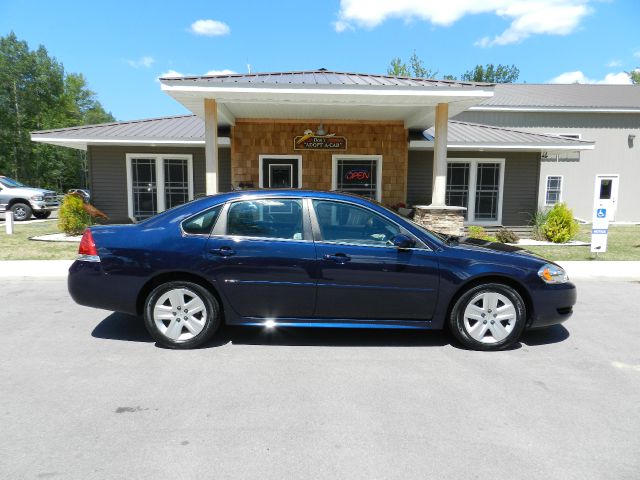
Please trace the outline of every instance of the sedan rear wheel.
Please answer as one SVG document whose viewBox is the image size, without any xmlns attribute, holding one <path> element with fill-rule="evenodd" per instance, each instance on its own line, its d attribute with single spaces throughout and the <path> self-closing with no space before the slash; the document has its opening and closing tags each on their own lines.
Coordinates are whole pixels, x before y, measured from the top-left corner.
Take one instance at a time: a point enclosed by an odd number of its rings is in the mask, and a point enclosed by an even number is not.
<svg viewBox="0 0 640 480">
<path fill-rule="evenodd" d="M 451 330 L 464 346 L 477 350 L 497 350 L 505 348 L 516 342 L 524 329 L 526 318 L 525 305 L 519 293 L 511 287 L 503 284 L 492 283 L 474 287 L 463 294 L 454 305 L 450 319 Z"/>
<path fill-rule="evenodd" d="M 198 347 L 210 339 L 221 323 L 219 305 L 216 299 L 208 290 L 197 284 L 189 282 L 177 281 L 163 284 L 155 288 L 148 297 L 145 306 L 145 324 L 149 332 L 159 344 L 172 348 L 184 349 Z"/>
</svg>

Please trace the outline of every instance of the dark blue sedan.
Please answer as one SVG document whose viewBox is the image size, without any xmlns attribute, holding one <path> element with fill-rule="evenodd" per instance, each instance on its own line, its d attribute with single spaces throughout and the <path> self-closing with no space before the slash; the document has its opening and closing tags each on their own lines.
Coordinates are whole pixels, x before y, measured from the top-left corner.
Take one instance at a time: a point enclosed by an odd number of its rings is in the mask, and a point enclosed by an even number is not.
<svg viewBox="0 0 640 480">
<path fill-rule="evenodd" d="M 314 327 L 441 329 L 447 326 L 465 347 L 481 350 L 497 350 L 514 344 L 525 329 L 561 323 L 571 315 L 577 291 L 560 267 L 514 247 L 469 239 L 448 237 L 430 231 L 365 198 L 345 194 L 295 190 L 264 190 L 213 195 L 184 204 L 134 225 L 96 226 L 86 230 L 81 243 L 79 259 L 71 266 L 67 283 L 71 295 L 78 304 L 144 316 L 146 327 L 158 343 L 173 348 L 194 348 L 210 340 L 222 323 L 266 328 Z"/>
</svg>

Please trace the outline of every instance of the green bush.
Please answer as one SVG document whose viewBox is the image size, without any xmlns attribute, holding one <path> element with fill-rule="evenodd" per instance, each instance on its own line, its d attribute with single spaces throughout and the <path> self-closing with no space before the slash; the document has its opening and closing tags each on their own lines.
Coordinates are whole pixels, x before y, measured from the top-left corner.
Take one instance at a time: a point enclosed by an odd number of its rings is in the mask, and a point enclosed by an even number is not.
<svg viewBox="0 0 640 480">
<path fill-rule="evenodd" d="M 497 237 L 489 236 L 484 228 L 485 227 L 472 225 L 468 227 L 468 237 L 471 238 L 495 242 Z"/>
<path fill-rule="evenodd" d="M 574 219 L 572 210 L 567 207 L 565 203 L 558 203 L 549 211 L 546 224 L 543 227 L 544 234 L 547 240 L 556 243 L 564 243 L 575 237 L 579 230 L 579 226 Z"/>
<path fill-rule="evenodd" d="M 59 213 L 58 226 L 59 230 L 69 235 L 78 235 L 83 233 L 86 228 L 92 224 L 91 216 L 84 210 L 82 199 L 74 195 L 66 195 L 60 208 Z"/>
<path fill-rule="evenodd" d="M 497 231 L 496 236 L 497 241 L 501 243 L 516 243 L 519 241 L 519 237 L 516 233 L 509 229 L 506 228 L 502 228 Z"/>
</svg>

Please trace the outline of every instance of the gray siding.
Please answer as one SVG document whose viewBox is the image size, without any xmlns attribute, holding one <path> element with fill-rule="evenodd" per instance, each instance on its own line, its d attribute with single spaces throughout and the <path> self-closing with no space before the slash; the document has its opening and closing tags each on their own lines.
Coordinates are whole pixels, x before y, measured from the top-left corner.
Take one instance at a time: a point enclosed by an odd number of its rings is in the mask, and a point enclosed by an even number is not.
<svg viewBox="0 0 640 480">
<path fill-rule="evenodd" d="M 640 178 L 640 114 L 629 113 L 621 114 L 588 113 L 518 112 L 498 112 L 468 111 L 457 116 L 456 120 L 474 122 L 503 127 L 515 128 L 530 132 L 564 134 L 580 134 L 582 139 L 595 142 L 595 149 L 580 152 L 578 162 L 556 162 L 553 155 L 541 165 L 539 189 L 539 203 L 542 208 L 546 186 L 546 176 L 551 175 L 561 175 L 563 179 L 562 199 L 574 212 L 574 216 L 591 222 L 594 200 L 594 190 L 596 175 L 611 174 L 619 175 L 618 195 L 615 221 L 640 222 L 640 191 L 637 187 L 637 183 Z M 635 141 L 630 145 L 629 135 L 635 135 Z"/>
<path fill-rule="evenodd" d="M 502 224 L 509 226 L 527 225 L 531 217 L 537 209 L 538 180 L 540 171 L 540 161 L 538 153 L 524 152 L 457 152 L 449 151 L 449 158 L 505 158 L 504 187 L 502 213 Z M 410 205 L 431 203 L 433 158 L 433 151 L 409 151 L 407 200 Z"/>
<path fill-rule="evenodd" d="M 112 223 L 126 223 L 131 221 L 128 217 L 126 163 L 126 153 L 165 154 L 189 154 L 193 156 L 194 196 L 205 194 L 205 152 L 204 147 L 159 147 L 89 146 L 87 154 L 89 167 L 89 178 L 93 204 L 108 215 Z M 219 151 L 219 191 L 230 191 L 231 183 L 230 149 L 222 147 Z"/>
</svg>

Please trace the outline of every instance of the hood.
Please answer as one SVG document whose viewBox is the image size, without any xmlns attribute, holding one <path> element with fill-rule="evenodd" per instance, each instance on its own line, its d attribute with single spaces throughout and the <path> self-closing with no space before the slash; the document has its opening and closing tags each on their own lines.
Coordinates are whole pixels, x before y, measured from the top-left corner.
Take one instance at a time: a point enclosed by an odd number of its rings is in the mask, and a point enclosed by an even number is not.
<svg viewBox="0 0 640 480">
<path fill-rule="evenodd" d="M 6 187 L 6 190 L 11 192 L 11 194 L 16 195 L 21 195 L 26 197 L 30 197 L 36 195 L 57 195 L 55 191 L 37 188 L 27 187 L 22 187 L 10 188 Z"/>
<path fill-rule="evenodd" d="M 524 248 L 513 245 L 467 237 L 459 237 L 456 241 L 452 242 L 451 246 L 461 246 L 467 248 L 471 248 L 475 250 L 480 250 L 511 254 L 518 254 L 536 258 L 540 260 L 549 261 L 541 256 Z"/>
</svg>

